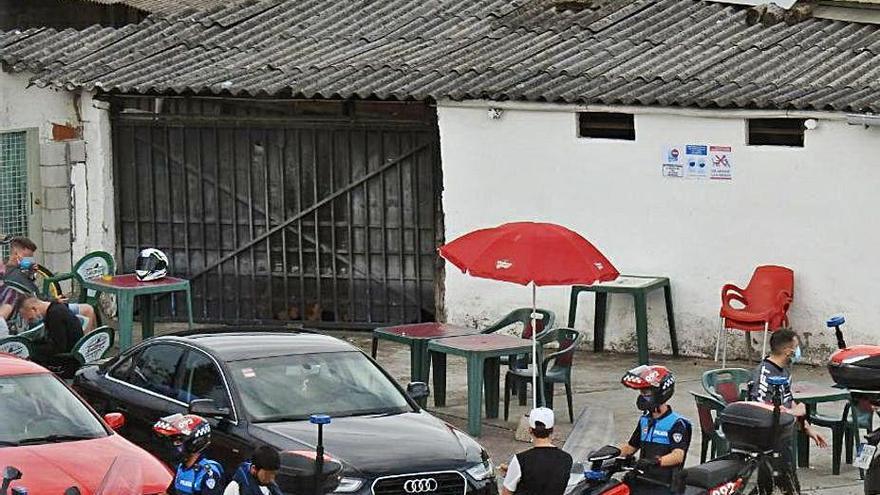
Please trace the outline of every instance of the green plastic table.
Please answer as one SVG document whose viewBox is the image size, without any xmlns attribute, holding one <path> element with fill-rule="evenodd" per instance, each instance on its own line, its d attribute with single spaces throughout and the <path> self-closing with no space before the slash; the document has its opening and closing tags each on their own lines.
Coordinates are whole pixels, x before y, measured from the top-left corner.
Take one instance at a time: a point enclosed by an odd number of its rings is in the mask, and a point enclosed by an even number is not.
<svg viewBox="0 0 880 495">
<path fill-rule="evenodd" d="M 569 306 L 568 327 L 573 328 L 575 324 L 578 300 L 578 295 L 582 292 L 595 292 L 594 347 L 594 352 L 602 352 L 604 349 L 608 294 L 619 293 L 632 295 L 634 299 L 639 364 L 649 364 L 647 310 L 647 296 L 650 292 L 663 288 L 671 343 L 674 356 L 679 356 L 679 351 L 675 327 L 673 305 L 669 277 L 651 276 L 622 275 L 613 281 L 599 283 L 587 286 L 581 285 L 572 286 Z"/>
<path fill-rule="evenodd" d="M 477 334 L 431 340 L 428 344 L 428 349 L 431 353 L 448 354 L 464 357 L 467 361 L 468 413 L 468 430 L 471 435 L 478 437 L 481 433 L 481 422 L 482 396 L 484 384 L 486 389 L 486 413 L 489 418 L 498 417 L 500 369 L 500 357 L 514 355 L 531 353 L 532 341 L 501 334 Z M 539 388 L 537 397 L 542 397 L 543 380 L 538 380 Z M 541 347 L 538 346 L 538 362 L 541 363 Z"/>
<path fill-rule="evenodd" d="M 459 326 L 436 322 L 430 322 L 377 328 L 372 332 L 372 357 L 376 360 L 379 340 L 388 340 L 410 346 L 411 376 L 412 381 L 427 382 L 430 375 L 431 361 L 428 350 L 428 342 L 433 339 L 476 334 L 480 333 L 479 329 Z M 445 403 L 446 379 L 445 370 L 446 354 L 434 354 L 433 359 L 435 364 L 433 398 L 436 407 L 443 407 Z M 425 401 L 421 400 L 420 405 L 425 406 Z"/>
<path fill-rule="evenodd" d="M 144 282 L 140 281 L 134 274 L 115 275 L 109 278 L 83 279 L 82 284 L 85 288 L 113 294 L 117 297 L 117 310 L 119 325 L 119 346 L 121 351 L 131 347 L 132 341 L 134 301 L 135 297 L 182 291 L 186 292 L 187 309 L 189 326 L 192 327 L 193 321 L 190 282 L 188 280 L 167 276 L 159 280 Z M 141 313 L 142 319 L 142 338 L 146 339 L 153 336 L 154 322 L 152 312 L 152 299 L 148 298 L 148 303 L 143 305 Z"/>
<path fill-rule="evenodd" d="M 794 401 L 802 403 L 806 406 L 807 414 L 807 419 L 817 413 L 817 404 L 828 402 L 843 401 L 841 400 L 850 401 L 850 395 L 849 391 L 827 385 L 822 385 L 809 382 L 792 382 L 792 393 Z M 801 430 L 797 437 L 797 451 L 798 465 L 801 467 L 809 467 L 810 440 Z"/>
</svg>

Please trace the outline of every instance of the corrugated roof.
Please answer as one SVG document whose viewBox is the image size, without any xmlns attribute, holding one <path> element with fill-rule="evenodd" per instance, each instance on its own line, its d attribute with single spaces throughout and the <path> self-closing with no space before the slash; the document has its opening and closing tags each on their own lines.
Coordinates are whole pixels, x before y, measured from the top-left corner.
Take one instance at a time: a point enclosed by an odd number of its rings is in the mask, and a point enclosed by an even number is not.
<svg viewBox="0 0 880 495">
<path fill-rule="evenodd" d="M 747 26 L 744 8 L 701 0 L 568 0 L 565 11 L 550 0 L 264 0 L 237 7 L 222 7 L 206 13 L 150 17 L 142 23 L 117 29 L 93 27 L 82 31 L 41 29 L 0 33 L 0 58 L 16 71 L 33 71 L 35 84 L 131 93 L 207 93 L 241 95 L 291 95 L 307 97 L 407 99 L 478 98 L 587 103 L 807 109 L 845 111 L 880 111 L 880 33 L 877 26 L 813 18 L 795 25 Z"/>
<path fill-rule="evenodd" d="M 187 10 L 208 10 L 232 4 L 237 2 L 226 0 L 85 0 L 90 2 L 108 5 L 125 5 L 140 10 L 151 13 L 175 13 Z"/>
</svg>

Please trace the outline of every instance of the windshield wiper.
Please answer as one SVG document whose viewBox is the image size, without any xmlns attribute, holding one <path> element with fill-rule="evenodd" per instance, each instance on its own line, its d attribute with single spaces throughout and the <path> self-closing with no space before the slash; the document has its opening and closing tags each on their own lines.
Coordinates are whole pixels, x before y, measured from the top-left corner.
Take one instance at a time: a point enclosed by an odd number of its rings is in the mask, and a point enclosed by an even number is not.
<svg viewBox="0 0 880 495">
<path fill-rule="evenodd" d="M 40 437 L 35 437 L 23 439 L 18 442 L 18 445 L 27 445 L 47 443 L 57 443 L 70 441 L 85 440 L 97 438 L 95 435 L 82 435 L 60 434 L 53 434 Z"/>
<path fill-rule="evenodd" d="M 15 441 L 0 440 L 0 446 L 19 446 L 20 444 L 19 442 Z"/>
<path fill-rule="evenodd" d="M 297 421 L 303 421 L 308 419 L 308 416 L 298 415 L 280 415 L 276 416 L 272 416 L 253 421 L 256 423 L 272 423 L 276 422 Z"/>
</svg>

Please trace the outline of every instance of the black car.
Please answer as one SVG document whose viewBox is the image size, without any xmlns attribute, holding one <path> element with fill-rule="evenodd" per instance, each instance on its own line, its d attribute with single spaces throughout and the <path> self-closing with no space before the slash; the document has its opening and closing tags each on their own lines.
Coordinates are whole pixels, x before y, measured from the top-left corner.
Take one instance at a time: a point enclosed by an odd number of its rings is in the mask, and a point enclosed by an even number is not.
<svg viewBox="0 0 880 495">
<path fill-rule="evenodd" d="M 314 333 L 285 331 L 212 332 L 182 333 L 152 338 L 110 360 L 78 370 L 73 387 L 100 412 L 123 412 L 127 421 L 120 433 L 169 462 L 168 453 L 152 434 L 152 425 L 161 417 L 191 409 L 211 418 L 214 440 L 208 453 L 231 471 L 259 445 L 267 444 L 279 450 L 314 450 L 317 435 L 316 428 L 307 420 L 312 413 L 329 414 L 333 422 L 323 430 L 326 453 L 344 464 L 343 481 L 335 493 L 376 494 L 497 494 L 493 466 L 486 451 L 472 438 L 421 409 L 415 401 L 428 391 L 423 384 L 411 384 L 409 395 L 384 370 L 359 349 L 339 339 Z"/>
</svg>

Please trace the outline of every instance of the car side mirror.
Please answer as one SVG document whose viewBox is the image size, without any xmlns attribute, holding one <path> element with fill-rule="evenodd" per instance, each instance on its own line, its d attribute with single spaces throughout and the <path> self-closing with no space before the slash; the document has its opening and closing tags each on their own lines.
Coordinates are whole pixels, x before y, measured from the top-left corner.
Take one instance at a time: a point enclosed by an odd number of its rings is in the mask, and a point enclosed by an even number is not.
<svg viewBox="0 0 880 495">
<path fill-rule="evenodd" d="M 412 382 L 407 385 L 406 391 L 410 398 L 417 401 L 426 398 L 430 395 L 430 390 L 427 384 L 423 382 Z"/>
<path fill-rule="evenodd" d="M 205 417 L 220 418 L 228 418 L 231 414 L 229 408 L 223 408 L 217 407 L 213 399 L 197 399 L 190 402 L 189 409 L 189 413 Z"/>
<path fill-rule="evenodd" d="M 73 486 L 68 488 L 64 491 L 64 495 L 81 495 L 81 492 L 78 487 Z"/>
<path fill-rule="evenodd" d="M 112 430 L 117 431 L 125 425 L 125 418 L 123 414 L 116 412 L 112 412 L 104 415 L 103 419 Z"/>
<path fill-rule="evenodd" d="M 6 466 L 3 472 L 3 476 L 4 480 L 14 481 L 19 479 L 23 476 L 20 470 L 12 466 Z"/>
</svg>

